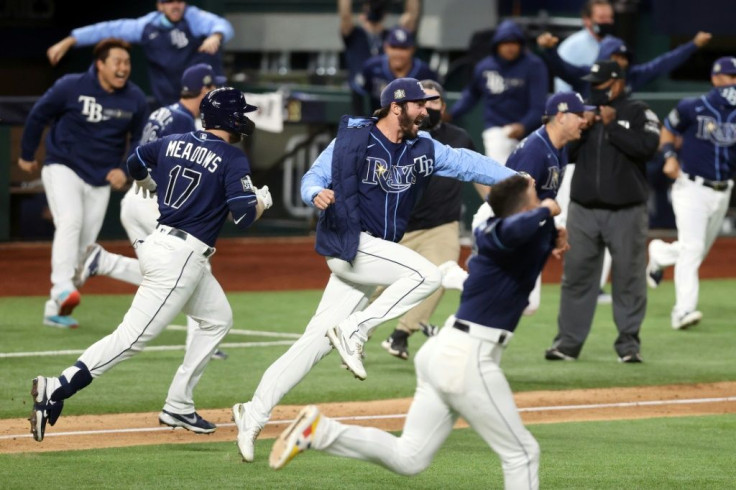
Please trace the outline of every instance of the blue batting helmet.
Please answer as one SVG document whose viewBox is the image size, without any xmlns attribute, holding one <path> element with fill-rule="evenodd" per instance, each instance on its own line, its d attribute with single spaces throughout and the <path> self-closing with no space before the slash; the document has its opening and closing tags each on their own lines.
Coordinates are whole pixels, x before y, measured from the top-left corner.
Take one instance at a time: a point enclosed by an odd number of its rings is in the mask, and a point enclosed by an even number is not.
<svg viewBox="0 0 736 490">
<path fill-rule="evenodd" d="M 201 117 L 204 129 L 218 129 L 241 135 L 249 136 L 253 132 L 255 125 L 245 114 L 257 110 L 256 106 L 247 104 L 244 94 L 240 90 L 230 87 L 224 87 L 210 91 L 203 99 L 200 105 Z"/>
</svg>

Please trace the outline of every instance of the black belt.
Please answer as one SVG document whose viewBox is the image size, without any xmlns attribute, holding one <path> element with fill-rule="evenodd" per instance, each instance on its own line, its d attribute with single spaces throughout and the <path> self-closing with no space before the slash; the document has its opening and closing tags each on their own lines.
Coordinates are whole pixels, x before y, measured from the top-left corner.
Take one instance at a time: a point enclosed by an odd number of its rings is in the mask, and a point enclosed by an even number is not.
<svg viewBox="0 0 736 490">
<path fill-rule="evenodd" d="M 722 192 L 728 190 L 729 186 L 729 181 L 714 181 L 710 180 L 690 174 L 686 174 L 688 179 L 692 181 L 700 183 L 705 186 L 717 191 Z"/>
<path fill-rule="evenodd" d="M 468 325 L 459 321 L 455 321 L 453 325 L 454 328 L 469 334 L 470 329 L 469 325 Z M 504 345 L 506 339 L 506 335 L 505 334 L 501 334 L 498 340 L 498 344 Z"/>
<path fill-rule="evenodd" d="M 186 241 L 190 235 L 186 232 L 182 230 L 170 227 L 167 234 L 181 239 Z M 209 247 L 203 254 L 204 257 L 207 258 L 214 254 L 216 249 L 213 247 Z"/>
</svg>

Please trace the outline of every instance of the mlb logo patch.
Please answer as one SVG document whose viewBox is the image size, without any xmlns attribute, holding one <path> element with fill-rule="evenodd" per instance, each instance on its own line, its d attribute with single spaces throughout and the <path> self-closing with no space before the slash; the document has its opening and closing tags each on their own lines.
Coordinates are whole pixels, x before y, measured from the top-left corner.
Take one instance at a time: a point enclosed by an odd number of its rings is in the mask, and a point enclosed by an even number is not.
<svg viewBox="0 0 736 490">
<path fill-rule="evenodd" d="M 398 89 L 394 91 L 394 99 L 402 99 L 406 97 L 406 95 L 405 90 L 401 89 Z"/>
<path fill-rule="evenodd" d="M 255 192 L 254 187 L 250 178 L 250 176 L 246 175 L 245 177 L 241 178 L 241 183 L 243 187 L 243 191 L 246 192 Z"/>
<path fill-rule="evenodd" d="M 568 105 L 566 102 L 562 102 L 560 103 L 559 103 L 557 108 L 558 110 L 558 112 L 567 112 L 568 110 Z"/>
</svg>

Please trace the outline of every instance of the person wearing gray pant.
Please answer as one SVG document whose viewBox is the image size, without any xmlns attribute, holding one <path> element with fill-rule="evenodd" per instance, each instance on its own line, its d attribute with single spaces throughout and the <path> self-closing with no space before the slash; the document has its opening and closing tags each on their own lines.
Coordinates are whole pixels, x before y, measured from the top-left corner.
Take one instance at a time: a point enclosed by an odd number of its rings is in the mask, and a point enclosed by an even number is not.
<svg viewBox="0 0 736 490">
<path fill-rule="evenodd" d="M 639 331 L 646 311 L 647 295 L 646 285 L 647 237 L 648 221 L 646 205 L 648 190 L 645 167 L 658 148 L 660 122 L 644 102 L 626 98 L 624 73 L 614 60 L 602 60 L 593 65 L 589 74 L 583 78 L 592 84 L 590 103 L 598 107 L 597 113 L 585 112 L 588 125 L 581 139 L 569 146 L 570 159 L 578 164 L 571 183 L 570 204 L 567 221 L 570 249 L 564 261 L 557 334 L 552 345 L 545 353 L 546 360 L 576 360 L 590 331 L 599 291 L 599 281 L 605 248 L 609 248 L 612 258 L 612 291 L 614 320 L 619 334 L 613 346 L 621 363 L 641 363 Z"/>
</svg>

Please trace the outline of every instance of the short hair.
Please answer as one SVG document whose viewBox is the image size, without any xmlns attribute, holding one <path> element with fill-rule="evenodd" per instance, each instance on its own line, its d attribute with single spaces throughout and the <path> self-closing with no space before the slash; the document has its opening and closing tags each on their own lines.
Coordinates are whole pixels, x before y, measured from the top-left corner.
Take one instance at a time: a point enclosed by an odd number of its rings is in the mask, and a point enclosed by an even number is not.
<svg viewBox="0 0 736 490">
<path fill-rule="evenodd" d="M 128 42 L 121 39 L 113 38 L 102 39 L 94 48 L 93 55 L 95 60 L 105 61 L 109 55 L 110 49 L 117 48 L 123 49 L 129 53 L 130 53 L 131 46 Z"/>
<path fill-rule="evenodd" d="M 440 99 L 445 102 L 445 92 L 443 87 L 437 81 L 429 79 L 425 79 L 420 82 L 423 88 L 426 89 L 433 90 L 439 93 Z"/>
<path fill-rule="evenodd" d="M 514 175 L 491 186 L 488 201 L 496 217 L 503 218 L 516 213 L 522 208 L 526 201 L 525 194 L 530 181 L 522 175 Z"/>
<path fill-rule="evenodd" d="M 603 5 L 612 6 L 609 0 L 588 0 L 583 6 L 580 14 L 584 17 L 591 18 L 592 14 L 593 7 L 597 5 Z"/>
</svg>

